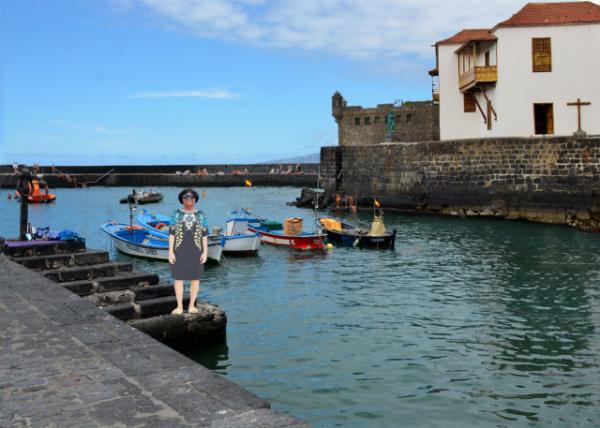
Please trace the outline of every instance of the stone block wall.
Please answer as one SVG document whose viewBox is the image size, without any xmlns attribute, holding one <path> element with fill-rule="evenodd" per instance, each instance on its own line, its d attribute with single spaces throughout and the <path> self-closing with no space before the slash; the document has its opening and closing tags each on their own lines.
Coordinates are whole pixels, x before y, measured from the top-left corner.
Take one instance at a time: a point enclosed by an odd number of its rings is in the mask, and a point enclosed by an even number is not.
<svg viewBox="0 0 600 428">
<path fill-rule="evenodd" d="M 337 146 L 332 147 L 325 147 L 321 148 L 321 165 L 319 183 L 322 188 L 331 190 L 336 188 L 341 179 L 341 166 L 342 154 L 341 147 Z"/>
<path fill-rule="evenodd" d="M 396 143 L 367 146 L 333 147 L 323 148 L 321 152 L 321 171 L 329 174 L 320 181 L 330 193 L 338 191 L 354 195 L 360 205 L 369 206 L 375 196 L 386 207 L 455 215 L 518 218 L 554 223 L 563 223 L 596 230 L 600 229 L 600 138 L 555 137 L 551 138 L 513 138 L 464 140 L 412 143 Z M 341 176 L 340 180 L 332 180 L 332 176 Z"/>
<path fill-rule="evenodd" d="M 337 104 L 334 96 L 332 112 L 338 126 L 338 145 L 343 146 L 357 146 L 377 144 L 386 142 L 387 126 L 387 116 L 391 111 L 396 117 L 395 128 L 391 140 L 396 142 L 429 141 L 439 140 L 439 105 L 429 101 L 404 102 L 400 105 L 388 104 L 380 104 L 373 108 L 365 108 L 358 106 L 347 106 L 345 101 L 339 93 L 340 100 Z"/>
</svg>

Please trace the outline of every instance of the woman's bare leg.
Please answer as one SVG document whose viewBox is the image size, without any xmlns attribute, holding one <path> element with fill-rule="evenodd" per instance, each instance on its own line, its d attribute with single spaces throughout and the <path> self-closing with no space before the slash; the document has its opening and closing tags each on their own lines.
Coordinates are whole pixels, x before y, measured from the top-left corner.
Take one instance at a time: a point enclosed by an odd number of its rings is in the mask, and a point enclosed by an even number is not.
<svg viewBox="0 0 600 428">
<path fill-rule="evenodd" d="M 172 311 L 172 315 L 173 314 L 179 315 L 182 314 L 184 310 L 183 305 L 183 281 L 181 280 L 175 280 L 174 283 L 175 292 L 177 303 L 177 307 Z"/>
<path fill-rule="evenodd" d="M 192 280 L 190 284 L 190 295 L 188 312 L 191 313 L 197 313 L 196 305 L 195 304 L 199 288 L 200 281 L 198 280 Z"/>
</svg>

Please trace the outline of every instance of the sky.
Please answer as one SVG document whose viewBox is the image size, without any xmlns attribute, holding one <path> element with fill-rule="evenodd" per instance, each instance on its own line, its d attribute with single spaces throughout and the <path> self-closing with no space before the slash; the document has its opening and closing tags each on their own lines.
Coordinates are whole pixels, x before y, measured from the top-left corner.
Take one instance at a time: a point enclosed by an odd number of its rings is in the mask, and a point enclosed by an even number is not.
<svg viewBox="0 0 600 428">
<path fill-rule="evenodd" d="M 398 100 L 425 100 L 431 98 L 431 79 L 426 72 L 435 66 L 434 43 L 465 28 L 487 28 L 509 17 L 524 5 L 525 1 L 440 0 L 0 0 L 0 163 L 75 165 L 250 163 L 318 153 L 321 146 L 337 145 L 337 127 L 331 115 L 331 95 L 339 89 L 350 105 L 373 106 Z"/>
</svg>

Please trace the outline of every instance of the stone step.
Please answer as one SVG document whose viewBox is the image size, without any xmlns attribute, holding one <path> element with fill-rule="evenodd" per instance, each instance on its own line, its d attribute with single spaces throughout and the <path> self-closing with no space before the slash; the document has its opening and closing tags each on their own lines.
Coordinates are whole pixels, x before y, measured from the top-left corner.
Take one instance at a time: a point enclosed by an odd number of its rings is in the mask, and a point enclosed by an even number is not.
<svg viewBox="0 0 600 428">
<path fill-rule="evenodd" d="M 97 280 L 99 292 L 105 292 L 114 291 L 132 288 L 136 286 L 154 285 L 159 283 L 159 276 L 153 273 L 139 272 L 124 272 L 114 277 L 100 278 Z"/>
<path fill-rule="evenodd" d="M 119 304 L 128 303 L 133 303 L 135 299 L 135 293 L 130 290 L 120 290 L 116 291 L 101 293 L 95 293 L 86 297 L 87 300 L 93 303 L 97 306 L 102 307 Z"/>
<path fill-rule="evenodd" d="M 138 301 L 168 296 L 174 296 L 175 294 L 173 285 L 171 284 L 160 283 L 160 284 L 142 287 L 131 288 L 135 295 L 135 300 Z"/>
<path fill-rule="evenodd" d="M 160 341 L 165 343 L 174 345 L 181 348 L 186 347 L 197 347 L 199 343 L 205 344 L 213 340 L 221 340 L 226 334 L 226 330 L 227 318 L 223 310 L 217 306 L 202 302 L 197 302 L 198 314 L 171 315 L 170 313 L 138 319 L 131 319 L 127 321 L 129 324 Z M 185 304 L 187 308 L 187 300 Z"/>
<path fill-rule="evenodd" d="M 7 241 L 6 243 L 5 254 L 15 259 L 19 257 L 23 257 L 38 256 L 60 254 L 82 252 L 86 250 L 85 242 L 79 241 Z"/>
<path fill-rule="evenodd" d="M 172 310 L 177 307 L 176 296 L 166 296 L 134 302 L 139 306 L 139 318 L 145 318 L 160 315 L 170 314 Z M 187 309 L 189 302 L 189 297 L 184 295 L 183 303 L 185 308 Z"/>
<path fill-rule="evenodd" d="M 126 321 L 136 319 L 154 317 L 154 316 L 170 314 L 172 310 L 176 308 L 177 305 L 176 296 L 166 296 L 158 298 L 143 300 L 138 302 L 128 303 L 124 303 L 107 306 L 104 308 L 107 312 L 120 319 Z M 187 308 L 189 301 L 189 297 L 184 295 L 183 303 L 185 308 Z"/>
<path fill-rule="evenodd" d="M 107 312 L 117 318 L 121 320 L 126 321 L 139 318 L 138 309 L 134 303 L 123 303 L 119 304 L 107 306 L 103 308 Z"/>
<path fill-rule="evenodd" d="M 83 280 L 79 281 L 74 281 L 70 282 L 60 283 L 59 284 L 70 291 L 80 296 L 88 296 L 93 294 L 97 292 L 98 288 L 98 284 L 96 282 L 89 280 Z"/>
<path fill-rule="evenodd" d="M 81 296 L 85 296 L 93 294 L 97 292 L 101 293 L 114 291 L 125 290 L 133 288 L 138 288 L 142 286 L 152 286 L 159 283 L 159 278 L 157 274 L 140 272 L 119 272 L 117 275 L 97 278 L 90 280 L 84 280 L 60 283 L 60 285 Z"/>
<path fill-rule="evenodd" d="M 109 262 L 109 253 L 105 251 L 88 250 L 84 252 L 35 256 L 19 257 L 14 259 L 15 262 L 19 263 L 28 268 L 35 270 L 41 270 L 56 269 L 64 267 L 81 266 L 100 264 Z"/>
<path fill-rule="evenodd" d="M 43 275 L 54 282 L 69 282 L 81 280 L 92 280 L 96 278 L 114 276 L 120 272 L 132 271 L 133 267 L 131 263 L 121 263 L 112 262 L 86 266 L 79 266 L 63 268 L 44 272 Z"/>
</svg>

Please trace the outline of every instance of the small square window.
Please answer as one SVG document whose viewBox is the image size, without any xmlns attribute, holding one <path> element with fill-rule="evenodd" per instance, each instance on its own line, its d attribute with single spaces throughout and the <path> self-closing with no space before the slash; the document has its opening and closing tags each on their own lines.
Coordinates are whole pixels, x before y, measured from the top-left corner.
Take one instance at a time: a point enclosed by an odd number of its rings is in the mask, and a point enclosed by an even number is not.
<svg viewBox="0 0 600 428">
<path fill-rule="evenodd" d="M 355 126 L 359 126 L 361 121 L 360 122 L 360 117 L 356 117 L 355 116 L 354 121 Z"/>
<path fill-rule="evenodd" d="M 412 121 L 412 114 L 407 114 L 406 117 L 406 123 L 411 123 Z"/>
<path fill-rule="evenodd" d="M 464 93 L 464 112 L 476 112 L 476 103 L 475 96 L 471 93 L 466 92 L 468 93 Z"/>
<path fill-rule="evenodd" d="M 532 50 L 533 72 L 552 72 L 552 63 L 551 40 L 550 38 L 532 38 Z"/>
<path fill-rule="evenodd" d="M 364 122 L 365 125 L 370 125 L 370 117 L 365 117 Z"/>
</svg>

